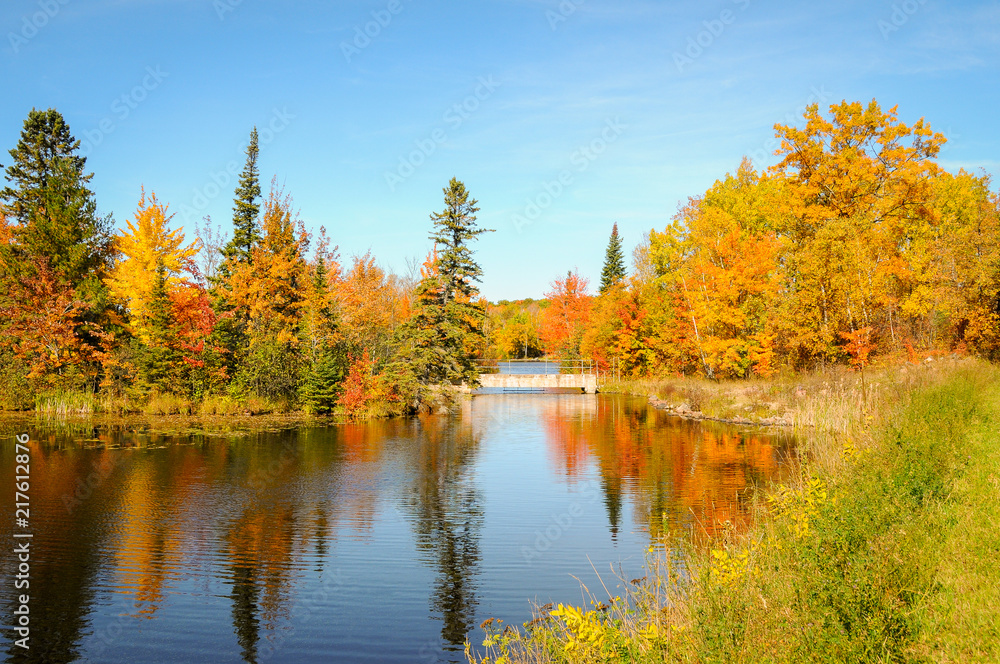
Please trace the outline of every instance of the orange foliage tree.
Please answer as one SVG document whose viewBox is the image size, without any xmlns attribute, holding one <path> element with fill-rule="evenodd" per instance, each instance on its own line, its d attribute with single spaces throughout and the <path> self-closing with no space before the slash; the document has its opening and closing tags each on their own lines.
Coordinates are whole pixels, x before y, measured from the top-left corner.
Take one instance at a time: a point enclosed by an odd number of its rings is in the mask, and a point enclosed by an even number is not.
<svg viewBox="0 0 1000 664">
<path fill-rule="evenodd" d="M 351 267 L 335 287 L 335 297 L 348 351 L 357 355 L 367 351 L 375 362 L 384 363 L 392 353 L 393 336 L 397 327 L 408 318 L 410 312 L 409 294 L 399 278 L 388 273 L 380 267 L 369 251 L 362 255 L 353 257 Z"/>
<path fill-rule="evenodd" d="M 676 368 L 682 370 L 696 364 L 709 376 L 746 376 L 753 372 L 764 375 L 771 371 L 773 348 L 768 312 L 779 292 L 777 272 L 780 243 L 773 225 L 776 200 L 781 191 L 780 183 L 759 176 L 745 158 L 736 174 L 719 181 L 702 197 L 690 200 L 663 234 L 651 232 L 649 252 L 657 267 L 657 281 L 674 308 L 673 325 L 666 328 L 682 350 Z"/>
<path fill-rule="evenodd" d="M 234 376 L 235 386 L 238 392 L 249 391 L 266 398 L 289 400 L 296 399 L 299 385 L 301 357 L 298 350 L 308 274 L 306 257 L 310 236 L 292 208 L 292 199 L 272 180 L 272 187 L 262 209 L 261 240 L 251 248 L 251 261 L 236 263 L 218 289 L 222 299 L 233 309 L 225 314 L 246 322 L 246 345 L 238 350 L 242 365 Z"/>
<path fill-rule="evenodd" d="M 59 277 L 44 258 L 33 258 L 32 263 L 33 279 L 10 281 L 4 302 L 0 306 L 0 316 L 5 319 L 4 331 L 7 343 L 13 349 L 15 357 L 27 365 L 29 379 L 42 379 L 42 385 L 58 385 L 64 377 L 86 370 L 89 365 L 95 365 L 104 358 L 104 351 L 87 344 L 81 344 L 79 339 L 80 329 L 92 325 L 91 333 L 102 336 L 106 334 L 99 327 L 84 320 L 89 304 L 80 298 L 72 285 Z"/>
<path fill-rule="evenodd" d="M 579 271 L 570 271 L 564 279 L 556 279 L 552 282 L 550 291 L 545 294 L 549 304 L 542 312 L 541 336 L 543 345 L 548 354 L 571 358 L 580 357 L 580 347 L 585 329 L 589 322 L 592 297 L 588 293 L 589 281 L 579 275 Z"/>
</svg>

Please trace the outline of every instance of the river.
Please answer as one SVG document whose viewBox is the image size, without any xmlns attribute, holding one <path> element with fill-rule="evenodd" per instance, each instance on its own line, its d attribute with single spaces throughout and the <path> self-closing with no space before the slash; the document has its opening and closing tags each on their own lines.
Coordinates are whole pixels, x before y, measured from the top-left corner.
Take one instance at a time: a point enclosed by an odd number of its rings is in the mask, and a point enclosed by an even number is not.
<svg viewBox="0 0 1000 664">
<path fill-rule="evenodd" d="M 144 425 L 43 426 L 33 420 L 6 425 L 0 469 L 0 535 L 4 552 L 0 558 L 0 650 L 9 662 L 235 662 L 462 662 L 464 639 L 482 643 L 481 621 L 492 616 L 516 625 L 531 619 L 532 606 L 552 601 L 585 604 L 581 583 L 600 596 L 619 583 L 611 568 L 638 575 L 648 546 L 661 546 L 660 535 L 741 523 L 753 488 L 783 475 L 794 452 L 793 440 L 782 432 L 682 420 L 649 407 L 643 399 L 611 395 L 532 394 L 475 396 L 458 414 L 359 423 L 242 430 L 238 427 L 156 433 Z M 11 552 L 17 527 L 14 511 L 14 429 L 30 435 L 30 651 L 13 645 L 17 558 Z"/>
</svg>

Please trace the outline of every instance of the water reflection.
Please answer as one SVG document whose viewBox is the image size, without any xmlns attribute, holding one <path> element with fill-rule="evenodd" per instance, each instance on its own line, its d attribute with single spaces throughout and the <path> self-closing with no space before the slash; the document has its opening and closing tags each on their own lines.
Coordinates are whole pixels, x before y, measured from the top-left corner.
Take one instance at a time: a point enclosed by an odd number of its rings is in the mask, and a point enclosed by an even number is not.
<svg viewBox="0 0 1000 664">
<path fill-rule="evenodd" d="M 441 635 L 444 643 L 456 650 L 464 649 L 464 642 L 475 621 L 475 611 L 477 604 L 474 575 L 480 561 L 479 541 L 484 515 L 480 496 L 468 472 L 479 443 L 467 416 L 456 422 L 436 417 L 420 419 L 420 434 L 411 450 L 415 474 L 407 495 L 407 502 L 417 537 L 417 547 L 427 554 L 436 568 L 436 578 L 431 599 L 432 610 L 443 620 Z"/>
<path fill-rule="evenodd" d="M 489 614 L 517 623 L 526 618 L 536 592 L 571 600 L 587 557 L 608 559 L 640 552 L 664 528 L 701 526 L 711 532 L 722 522 L 743 519 L 747 488 L 778 473 L 791 442 L 716 425 L 677 420 L 628 398 L 564 395 L 479 397 L 459 416 L 253 431 L 153 433 L 141 427 L 87 425 L 59 427 L 6 423 L 4 445 L 12 445 L 12 428 L 28 427 L 32 440 L 31 651 L 16 648 L 12 623 L 3 624 L 1 646 L 10 662 L 136 662 L 173 661 L 410 662 L 430 651 L 433 661 L 460 661 L 464 641 Z M 527 561 L 517 553 L 579 497 L 582 485 L 601 487 L 594 520 L 583 510 L 552 548 Z M 0 609 L 8 622 L 15 606 L 16 558 L 0 556 Z M 0 503 L 0 536 L 9 543 L 15 530 L 12 503 Z M 0 477 L 13 477 L 13 454 L 0 459 Z"/>
<path fill-rule="evenodd" d="M 544 415 L 548 443 L 554 462 L 571 478 L 580 476 L 592 461 L 598 468 L 611 532 L 615 535 L 620 527 L 622 506 L 625 496 L 635 505 L 636 518 L 655 538 L 667 527 L 697 527 L 712 535 L 727 522 L 739 526 L 746 521 L 749 492 L 787 468 L 793 454 L 793 439 L 779 431 L 741 429 L 715 422 L 684 420 L 627 399 L 595 399 L 584 402 L 556 401 L 549 406 Z"/>
</svg>

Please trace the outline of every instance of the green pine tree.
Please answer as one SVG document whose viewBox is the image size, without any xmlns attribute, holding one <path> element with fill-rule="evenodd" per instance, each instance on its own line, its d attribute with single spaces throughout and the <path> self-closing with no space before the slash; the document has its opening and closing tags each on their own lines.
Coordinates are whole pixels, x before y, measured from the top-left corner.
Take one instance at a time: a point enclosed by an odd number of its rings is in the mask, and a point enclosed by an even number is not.
<svg viewBox="0 0 1000 664">
<path fill-rule="evenodd" d="M 233 236 L 229 242 L 221 251 L 223 259 L 220 269 L 227 274 L 233 264 L 252 263 L 252 249 L 261 241 L 261 236 L 258 219 L 260 208 L 261 189 L 259 179 L 258 158 L 259 152 L 257 131 L 255 126 L 250 133 L 250 141 L 246 150 L 246 163 L 235 192 L 233 216 Z"/>
<path fill-rule="evenodd" d="M 434 228 L 429 237 L 437 246 L 439 271 L 443 292 L 444 304 L 459 298 L 472 299 L 479 294 L 475 283 L 481 281 L 482 270 L 472 256 L 472 250 L 468 243 L 484 233 L 494 231 L 477 227 L 475 213 L 479 211 L 477 200 L 471 199 L 463 183 L 452 177 L 447 188 L 442 189 L 445 195 L 445 209 L 440 213 L 430 213 Z"/>
<path fill-rule="evenodd" d="M 413 314 L 400 329 L 402 340 L 396 363 L 405 365 L 419 383 L 426 385 L 464 381 L 474 385 L 478 379 L 478 370 L 467 350 L 475 341 L 474 337 L 483 337 L 482 326 L 485 316 L 482 306 L 474 301 L 479 292 L 476 283 L 480 281 L 482 272 L 468 243 L 482 234 L 493 230 L 479 228 L 476 224 L 477 201 L 470 198 L 463 183 L 453 177 L 445 189 L 445 210 L 429 215 L 435 226 L 429 238 L 435 241 L 437 256 L 434 266 L 437 273 L 427 276 L 418 286 Z"/>
<path fill-rule="evenodd" d="M 445 304 L 445 289 L 441 278 L 435 275 L 423 279 L 417 289 L 413 314 L 402 327 L 403 342 L 400 357 L 408 365 L 418 382 L 427 385 L 474 380 L 478 375 L 476 368 L 465 352 L 465 337 L 470 331 L 467 324 L 463 325 L 456 302 Z"/>
<path fill-rule="evenodd" d="M 302 407 L 308 412 L 322 414 L 332 412 L 341 393 L 341 387 L 348 370 L 347 354 L 340 345 L 326 345 L 319 351 L 318 356 L 303 373 L 300 386 L 299 396 Z"/>
<path fill-rule="evenodd" d="M 299 389 L 300 405 L 308 412 L 323 414 L 333 410 L 341 393 L 341 386 L 349 368 L 347 352 L 343 345 L 335 342 L 337 323 L 336 314 L 327 303 L 322 302 L 307 314 L 309 323 L 302 328 L 307 331 L 308 337 L 303 339 L 301 345 L 307 349 L 308 354 L 306 367 L 302 372 Z M 313 276 L 313 288 L 315 293 L 326 293 L 329 287 L 328 270 L 323 253 L 318 251 Z"/>
<path fill-rule="evenodd" d="M 177 345 L 172 308 L 167 289 L 167 272 L 162 262 L 158 262 L 156 274 L 149 307 L 149 318 L 150 340 L 142 349 L 140 371 L 140 378 L 147 387 L 155 391 L 167 393 L 183 392 L 183 383 L 181 354 Z"/>
<path fill-rule="evenodd" d="M 601 282 L 599 292 L 603 294 L 610 287 L 623 281 L 626 277 L 626 271 L 622 248 L 622 242 L 618 232 L 617 223 L 614 223 L 612 231 L 606 251 L 606 256 L 601 276 Z"/>
<path fill-rule="evenodd" d="M 233 216 L 233 237 L 220 251 L 222 257 L 217 273 L 212 280 L 211 296 L 213 309 L 218 316 L 218 322 L 210 340 L 213 345 L 221 349 L 225 367 L 230 376 L 234 376 L 246 359 L 249 339 L 248 330 L 249 322 L 244 315 L 236 313 L 225 295 L 227 282 L 238 265 L 251 263 L 254 248 L 261 242 L 261 233 L 258 218 L 260 210 L 261 189 L 259 180 L 258 157 L 259 152 L 257 129 L 253 127 L 246 151 L 246 163 L 235 192 Z"/>
<path fill-rule="evenodd" d="M 80 144 L 72 135 L 62 115 L 54 109 L 42 111 L 32 109 L 25 121 L 16 147 L 9 152 L 14 161 L 6 169 L 7 186 L 0 190 L 0 201 L 10 221 L 11 240 L 0 244 L 0 306 L 23 320 L 40 315 L 37 305 L 24 300 L 22 294 L 40 278 L 41 271 L 51 271 L 58 280 L 72 291 L 74 302 L 84 304 L 75 314 L 73 348 L 64 348 L 80 359 L 70 367 L 60 367 L 56 376 L 39 376 L 43 384 L 51 378 L 71 387 L 95 389 L 100 380 L 101 365 L 98 360 L 110 332 L 122 332 L 113 323 L 107 288 L 104 283 L 112 258 L 112 217 L 98 217 L 94 196 L 88 185 L 94 175 L 85 173 L 86 159 L 76 153 Z M 17 347 L 25 329 L 10 333 L 9 320 L 0 321 L 0 356 Z"/>
<path fill-rule="evenodd" d="M 110 261 L 112 220 L 110 216 L 98 218 L 94 196 L 87 186 L 94 175 L 85 173 L 86 158 L 75 154 L 80 144 L 72 135 L 62 115 L 54 109 L 40 111 L 32 109 L 25 121 L 17 146 L 9 152 L 14 161 L 6 170 L 6 177 L 10 184 L 0 191 L 0 199 L 15 222 L 15 241 L 3 248 L 10 260 L 4 264 L 23 266 L 32 258 L 44 258 L 58 275 L 77 289 L 82 297 L 103 298 L 105 292 L 101 279 Z"/>
</svg>

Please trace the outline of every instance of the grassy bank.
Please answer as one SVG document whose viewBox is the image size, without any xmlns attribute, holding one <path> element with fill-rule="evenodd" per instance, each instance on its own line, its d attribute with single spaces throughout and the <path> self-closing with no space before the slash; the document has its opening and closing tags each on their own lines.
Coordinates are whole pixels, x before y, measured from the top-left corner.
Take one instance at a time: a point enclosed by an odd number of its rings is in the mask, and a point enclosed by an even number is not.
<svg viewBox="0 0 1000 664">
<path fill-rule="evenodd" d="M 226 416 L 292 415 L 310 418 L 316 414 L 299 408 L 294 402 L 285 400 L 274 400 L 256 396 L 234 397 L 227 395 L 216 395 L 195 399 L 172 394 L 154 394 L 138 399 L 119 396 L 108 396 L 80 391 L 59 390 L 46 392 L 35 397 L 34 407 L 30 412 L 44 418 L 86 417 L 98 415 L 113 416 L 184 416 L 201 417 Z M 323 415 L 335 419 L 371 419 L 398 416 L 406 413 L 402 403 L 377 400 L 372 400 L 348 412 L 345 408 L 338 406 Z"/>
<path fill-rule="evenodd" d="M 1000 546 L 1000 442 L 1000 372 L 975 362 L 949 362 L 903 370 L 886 369 L 862 386 L 818 387 L 816 400 L 808 396 L 808 388 L 790 388 L 789 412 L 796 421 L 817 427 L 807 442 L 807 460 L 795 484 L 774 488 L 756 508 L 755 525 L 747 532 L 731 532 L 711 542 L 667 542 L 668 555 L 651 550 L 643 579 L 617 580 L 617 597 L 594 597 L 595 607 L 548 607 L 517 631 L 497 622 L 488 623 L 486 649 L 469 655 L 473 662 L 1000 662 L 1000 566 L 995 563 Z"/>
<path fill-rule="evenodd" d="M 715 381 L 695 376 L 650 378 L 606 382 L 599 387 L 602 392 L 645 396 L 657 407 L 683 416 L 753 424 L 774 424 L 844 431 L 857 425 L 859 411 L 877 411 L 887 392 L 907 392 L 969 361 L 958 356 L 944 356 L 922 362 L 870 367 L 862 374 L 842 366 L 802 373 L 787 373 L 768 379 L 756 377 L 750 379 Z"/>
</svg>

